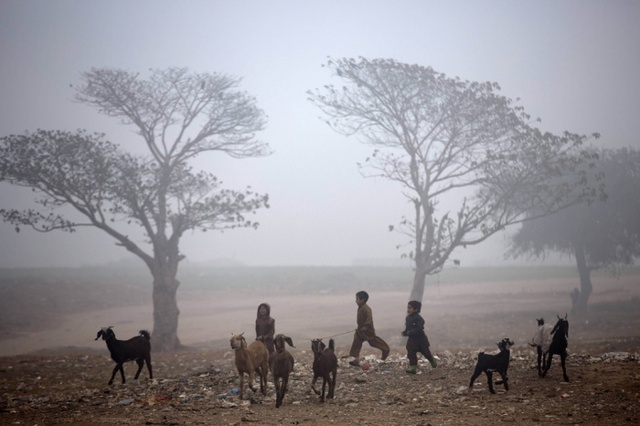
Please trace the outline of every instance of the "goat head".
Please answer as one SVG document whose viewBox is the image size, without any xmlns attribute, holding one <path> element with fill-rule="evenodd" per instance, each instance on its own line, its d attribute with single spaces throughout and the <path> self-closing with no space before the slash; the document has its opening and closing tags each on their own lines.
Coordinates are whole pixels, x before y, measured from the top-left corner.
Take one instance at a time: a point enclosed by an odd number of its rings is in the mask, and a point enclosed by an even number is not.
<svg viewBox="0 0 640 426">
<path fill-rule="evenodd" d="M 110 327 L 103 327 L 98 331 L 97 336 L 94 340 L 98 340 L 101 336 L 103 340 L 107 340 L 107 338 L 111 336 L 115 337 L 115 333 L 111 330 L 113 326 L 108 326 Z"/>
<path fill-rule="evenodd" d="M 233 350 L 238 349 L 246 346 L 246 341 L 244 337 L 243 336 L 244 332 L 243 332 L 239 334 L 232 334 L 231 338 L 230 339 L 230 345 Z"/>
<path fill-rule="evenodd" d="M 274 345 L 276 348 L 276 350 L 281 351 L 285 349 L 285 342 L 290 346 L 294 348 L 293 342 L 291 338 L 283 334 L 279 334 L 274 337 Z"/>
<path fill-rule="evenodd" d="M 317 355 L 323 354 L 322 353 L 326 347 L 327 346 L 323 343 L 321 338 L 317 338 L 319 339 L 312 339 L 311 344 L 312 352 Z"/>
<path fill-rule="evenodd" d="M 505 338 L 498 342 L 497 345 L 501 351 L 504 350 L 509 350 L 514 344 L 515 343 L 508 338 Z"/>
</svg>

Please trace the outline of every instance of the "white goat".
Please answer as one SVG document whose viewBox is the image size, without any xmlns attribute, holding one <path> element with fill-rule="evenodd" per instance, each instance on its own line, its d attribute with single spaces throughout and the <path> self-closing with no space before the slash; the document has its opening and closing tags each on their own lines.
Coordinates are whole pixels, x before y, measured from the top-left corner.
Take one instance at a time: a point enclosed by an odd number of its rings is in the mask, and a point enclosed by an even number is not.
<svg viewBox="0 0 640 426">
<path fill-rule="evenodd" d="M 549 350 L 552 341 L 552 337 L 551 333 L 553 326 L 544 323 L 544 318 L 536 319 L 538 326 L 538 328 L 533 336 L 529 345 L 536 348 L 537 352 L 537 365 L 538 375 L 542 378 L 542 370 L 545 362 L 545 358 Z"/>
</svg>

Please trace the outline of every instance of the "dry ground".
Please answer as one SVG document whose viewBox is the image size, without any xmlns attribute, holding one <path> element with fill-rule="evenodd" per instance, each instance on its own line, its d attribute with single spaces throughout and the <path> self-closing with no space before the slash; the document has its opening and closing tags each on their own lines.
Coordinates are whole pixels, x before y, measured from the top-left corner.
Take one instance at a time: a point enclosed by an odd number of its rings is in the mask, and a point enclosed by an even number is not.
<svg viewBox="0 0 640 426">
<path fill-rule="evenodd" d="M 147 424 L 151 425 L 222 424 L 292 424 L 451 425 L 508 423 L 517 424 L 638 424 L 640 420 L 640 366 L 638 352 L 640 340 L 640 277 L 632 276 L 617 280 L 601 278 L 596 282 L 589 315 L 574 316 L 569 312 L 570 330 L 569 383 L 563 382 L 558 360 L 554 361 L 548 376 L 539 380 L 534 367 L 534 353 L 526 344 L 535 330 L 535 317 L 544 316 L 550 323 L 555 316 L 569 311 L 569 294 L 574 281 L 505 282 L 496 284 L 435 286 L 427 289 L 423 311 L 433 350 L 440 362 L 436 370 L 423 363 L 419 375 L 405 375 L 404 340 L 400 337 L 407 294 L 396 292 L 371 292 L 371 304 L 377 331 L 393 348 L 391 357 L 383 364 L 376 361 L 380 353 L 366 346 L 362 354 L 370 359 L 372 367 L 366 372 L 340 361 L 336 399 L 321 404 L 309 388 L 311 379 L 309 339 L 334 336 L 339 357 L 348 352 L 356 312 L 352 288 L 341 294 L 305 294 L 257 296 L 246 294 L 202 292 L 183 295 L 180 301 L 181 315 L 180 337 L 188 350 L 174 354 L 153 354 L 154 380 L 149 382 L 145 369 L 137 382 L 133 380 L 134 364 L 126 365 L 127 383 L 106 386 L 113 365 L 103 341 L 93 341 L 101 325 L 113 325 L 119 338 L 130 338 L 141 328 L 149 328 L 150 306 L 144 305 L 74 312 L 50 322 L 51 327 L 30 325 L 0 340 L 0 424 Z M 266 396 L 246 390 L 243 402 L 235 393 L 239 384 L 228 345 L 229 334 L 244 331 L 250 337 L 257 304 L 263 301 L 271 302 L 277 330 L 294 339 L 296 366 L 283 407 L 276 409 L 271 382 Z M 471 394 L 465 392 L 478 350 L 494 351 L 496 342 L 506 335 L 516 342 L 511 355 L 509 392 L 497 385 L 498 394 L 489 394 L 484 376 L 478 379 Z"/>
</svg>

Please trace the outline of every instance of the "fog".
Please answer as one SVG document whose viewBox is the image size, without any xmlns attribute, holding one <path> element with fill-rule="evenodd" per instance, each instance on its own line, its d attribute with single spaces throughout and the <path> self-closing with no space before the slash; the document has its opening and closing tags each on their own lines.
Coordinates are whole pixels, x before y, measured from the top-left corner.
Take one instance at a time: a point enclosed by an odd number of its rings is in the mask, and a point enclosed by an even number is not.
<svg viewBox="0 0 640 426">
<path fill-rule="evenodd" d="M 79 129 L 105 133 L 108 139 L 140 153 L 144 145 L 131 129 L 89 107 L 72 101 L 80 73 L 94 67 L 114 67 L 143 72 L 150 68 L 184 66 L 198 72 L 219 72 L 243 78 L 241 88 L 252 94 L 269 117 L 268 128 L 258 136 L 272 147 L 274 154 L 268 157 L 238 160 L 219 154 L 202 155 L 193 165 L 213 172 L 230 188 L 242 189 L 249 184 L 258 193 L 269 193 L 271 208 L 257 212 L 258 229 L 186 234 L 180 246 L 189 264 L 223 259 L 247 265 L 348 265 L 358 261 L 401 262 L 396 246 L 407 241 L 387 228 L 411 211 L 398 186 L 384 180 L 363 179 L 355 165 L 369 154 L 370 148 L 332 131 L 318 117 L 321 113 L 308 102 L 305 91 L 336 82 L 321 66 L 328 57 L 392 58 L 400 62 L 417 63 L 466 80 L 499 82 L 503 94 L 519 101 L 533 117 L 541 117 L 543 130 L 602 134 L 601 147 L 640 146 L 640 94 L 639 3 L 630 1 L 391 1 L 98 1 L 2 0 L 0 6 L 0 136 L 41 129 Z M 0 223 L 0 267 L 70 266 L 91 265 L 132 258 L 126 251 L 97 230 L 83 229 L 73 234 L 58 233 L 42 234 Z M 506 235 L 497 235 L 483 245 L 453 254 L 465 265 L 502 263 Z M 0 208 L 28 207 L 34 195 L 30 191 L 0 184 Z"/>
</svg>

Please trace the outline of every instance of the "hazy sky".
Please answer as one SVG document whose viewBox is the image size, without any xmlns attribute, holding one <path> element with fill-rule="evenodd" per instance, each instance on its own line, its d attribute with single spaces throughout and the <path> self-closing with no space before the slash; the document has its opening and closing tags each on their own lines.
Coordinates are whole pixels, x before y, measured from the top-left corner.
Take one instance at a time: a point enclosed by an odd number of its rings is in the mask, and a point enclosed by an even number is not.
<svg viewBox="0 0 640 426">
<path fill-rule="evenodd" d="M 305 91 L 335 82 L 321 66 L 328 57 L 392 58 L 401 62 L 420 64 L 462 79 L 499 82 L 504 95 L 517 99 L 533 117 L 541 117 L 543 130 L 602 133 L 601 145 L 640 147 L 640 47 L 640 2 L 634 0 L 430 1 L 423 0 L 255 1 L 118 1 L 0 0 L 0 136 L 39 129 L 84 129 L 106 133 L 109 139 L 133 150 L 142 144 L 131 129 L 74 101 L 70 84 L 79 83 L 79 74 L 93 67 L 114 67 L 143 72 L 150 68 L 184 66 L 199 72 L 220 72 L 243 78 L 241 88 L 254 95 L 269 117 L 268 129 L 259 135 L 276 153 L 265 158 L 236 160 L 221 154 L 205 156 L 196 164 L 217 174 L 230 187 L 241 189 L 248 185 L 271 196 L 271 208 L 257 212 L 260 229 L 184 235 L 181 249 L 192 262 L 226 257 L 252 265 L 343 265 L 361 258 L 398 258 L 397 245 L 405 242 L 400 235 L 388 232 L 388 226 L 411 212 L 396 186 L 386 181 L 361 178 L 355 165 L 371 151 L 367 147 L 331 131 L 318 117 L 321 113 L 307 101 Z M 9 224 L 0 223 L 0 266 L 74 266 L 134 257 L 96 230 L 82 230 L 74 234 L 41 234 L 25 229 L 17 234 Z M 479 249 L 455 253 L 466 264 L 499 260 L 502 256 L 500 235 Z M 28 206 L 33 194 L 0 184 L 0 208 Z"/>
</svg>

